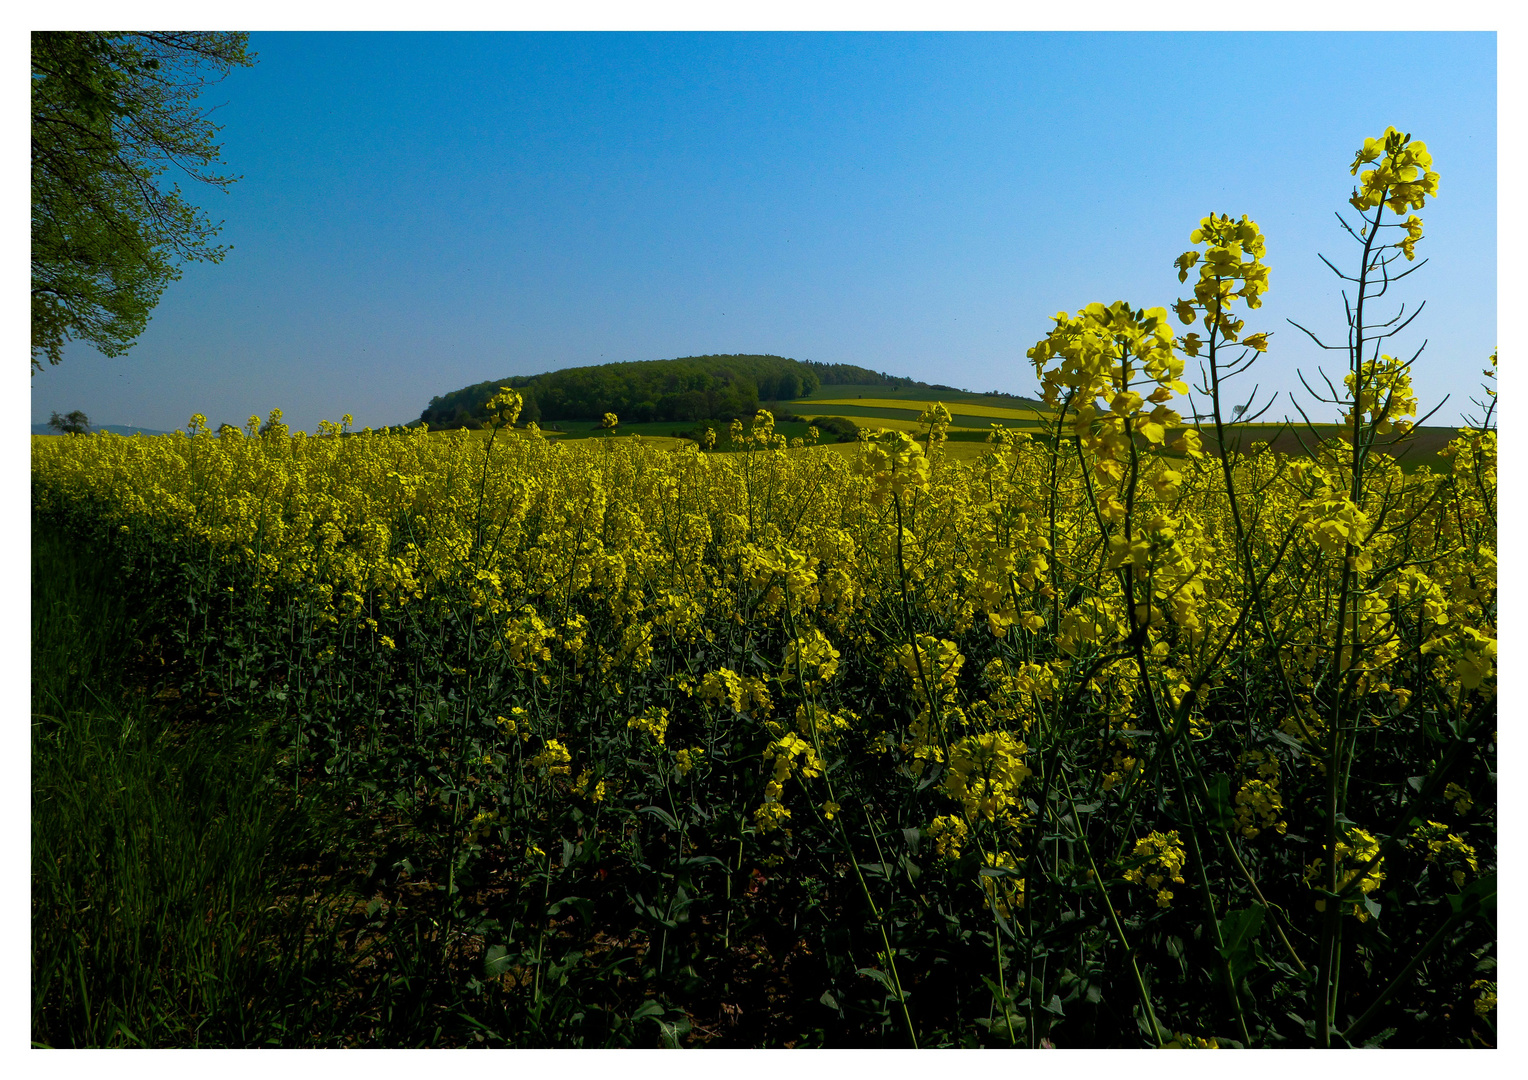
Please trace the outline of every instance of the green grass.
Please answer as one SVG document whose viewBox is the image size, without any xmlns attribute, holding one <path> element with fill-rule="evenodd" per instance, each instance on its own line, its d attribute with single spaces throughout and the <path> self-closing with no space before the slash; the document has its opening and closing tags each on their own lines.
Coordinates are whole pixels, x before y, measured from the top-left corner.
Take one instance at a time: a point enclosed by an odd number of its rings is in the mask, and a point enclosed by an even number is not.
<svg viewBox="0 0 1528 1080">
<path fill-rule="evenodd" d="M 259 902 L 260 867 L 272 824 L 259 792 L 231 777 L 238 755 L 229 748 L 182 740 L 160 726 L 150 700 L 124 692 L 121 644 L 132 639 L 134 627 L 123 600 L 109 589 L 109 566 L 78 553 L 56 534 L 34 533 L 32 696 L 33 1039 L 39 1043 L 68 1046 L 150 1045 L 184 1039 L 212 1014 L 236 1012 L 229 965 L 248 944 L 249 910 Z"/>
</svg>

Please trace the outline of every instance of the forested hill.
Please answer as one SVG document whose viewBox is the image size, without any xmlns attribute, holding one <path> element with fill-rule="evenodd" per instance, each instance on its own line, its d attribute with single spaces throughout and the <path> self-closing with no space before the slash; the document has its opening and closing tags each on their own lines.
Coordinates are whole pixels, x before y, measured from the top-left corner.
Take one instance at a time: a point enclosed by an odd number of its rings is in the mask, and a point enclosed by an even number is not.
<svg viewBox="0 0 1528 1080">
<path fill-rule="evenodd" d="M 769 355 L 726 354 L 570 368 L 531 376 L 515 376 L 471 385 L 432 399 L 419 418 L 433 429 L 482 426 L 487 402 L 501 385 L 517 389 L 525 400 L 520 422 L 596 419 L 611 411 L 627 422 L 690 421 L 752 415 L 763 401 L 789 401 L 805 396 L 823 385 L 857 384 L 912 390 L 929 385 L 847 364 L 824 364 Z"/>
</svg>

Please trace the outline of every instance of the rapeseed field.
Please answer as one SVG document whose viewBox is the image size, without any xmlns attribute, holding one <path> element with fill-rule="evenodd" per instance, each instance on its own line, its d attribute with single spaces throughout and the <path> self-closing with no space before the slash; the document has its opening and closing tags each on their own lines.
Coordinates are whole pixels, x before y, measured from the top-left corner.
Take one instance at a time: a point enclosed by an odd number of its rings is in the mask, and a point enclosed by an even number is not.
<svg viewBox="0 0 1528 1080">
<path fill-rule="evenodd" d="M 546 1045 L 1124 1046 L 1489 1045 L 1495 1042 L 1496 437 L 1488 417 L 1448 446 L 1446 469 L 1406 471 L 1370 445 L 1416 418 L 1406 363 L 1360 351 L 1346 376 L 1346 435 L 1289 457 L 1259 445 L 1218 453 L 1172 409 L 1200 362 L 1219 417 L 1220 381 L 1268 346 L 1241 321 L 1269 284 L 1260 230 L 1246 218 L 1208 217 L 1177 264 L 1193 292 L 1173 312 L 1196 331 L 1177 338 L 1168 309 L 1115 303 L 1062 314 L 1030 354 L 1051 415 L 1037 435 L 998 426 L 973 461 L 947 454 L 948 409 L 927 408 L 916 431 L 870 431 L 840 454 L 787 443 L 766 411 L 733 430 L 733 454 L 614 438 L 557 443 L 516 425 L 517 394 L 496 397 L 490 435 L 286 430 L 279 412 L 218 433 L 194 416 L 184 436 L 34 439 L 33 502 L 38 518 L 113 551 L 134 591 L 159 598 L 164 689 L 206 711 L 262 717 L 276 783 L 369 824 L 369 868 L 343 873 L 348 980 L 386 982 L 411 947 L 452 990 L 434 1041 Z M 1424 146 L 1392 131 L 1360 152 L 1369 273 L 1382 212 L 1415 210 L 1437 187 Z M 380 1011 L 342 1031 L 286 1031 L 291 1043 L 398 1043 Z M 1413 213 L 1387 257 L 1410 257 L 1422 225 Z"/>
</svg>

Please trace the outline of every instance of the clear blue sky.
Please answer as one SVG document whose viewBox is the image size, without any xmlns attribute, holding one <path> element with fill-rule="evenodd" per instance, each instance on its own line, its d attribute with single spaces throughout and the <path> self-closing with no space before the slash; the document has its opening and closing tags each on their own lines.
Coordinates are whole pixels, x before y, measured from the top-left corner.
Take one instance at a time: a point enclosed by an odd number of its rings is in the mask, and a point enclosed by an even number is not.
<svg viewBox="0 0 1528 1080">
<path fill-rule="evenodd" d="M 1212 211 L 1252 215 L 1267 235 L 1272 290 L 1248 327 L 1276 332 L 1252 380 L 1284 393 L 1272 415 L 1286 414 L 1291 389 L 1321 417 L 1333 414 L 1300 389 L 1296 369 L 1341 371 L 1341 353 L 1323 357 L 1286 317 L 1343 340 L 1340 285 L 1316 254 L 1352 268 L 1356 251 L 1332 215 L 1346 207 L 1354 149 L 1392 123 L 1429 143 L 1442 184 L 1425 211 L 1429 265 L 1391 291 L 1394 299 L 1428 304 L 1399 347 L 1430 341 L 1413 378 L 1425 404 L 1453 395 L 1434 422 L 1456 422 L 1497 339 L 1496 37 L 1491 34 L 530 34 L 253 33 L 258 62 L 214 88 L 227 167 L 244 178 L 227 193 L 196 191 L 233 250 L 221 265 L 193 264 L 166 292 L 138 345 L 110 360 L 81 345 L 32 379 L 32 420 L 80 407 L 95 421 L 175 429 L 193 412 L 236 423 L 279 405 L 296 428 L 353 413 L 359 427 L 413 420 L 432 396 L 481 380 L 583 364 L 726 352 L 767 353 L 861 366 L 974 389 L 1032 393 L 1037 381 L 1024 355 L 1056 314 L 1096 300 L 1167 306 L 1185 292 L 1171 266 L 1199 218 Z"/>
</svg>

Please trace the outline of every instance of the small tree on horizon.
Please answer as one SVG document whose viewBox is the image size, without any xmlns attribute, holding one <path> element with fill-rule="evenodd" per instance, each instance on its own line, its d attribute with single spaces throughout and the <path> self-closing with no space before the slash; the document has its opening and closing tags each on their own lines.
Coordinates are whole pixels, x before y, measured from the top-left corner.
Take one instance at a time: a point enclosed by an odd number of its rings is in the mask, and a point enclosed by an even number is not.
<svg viewBox="0 0 1528 1080">
<path fill-rule="evenodd" d="M 54 410 L 47 425 L 61 434 L 88 434 L 90 430 L 90 423 L 86 414 L 79 410 L 74 410 L 62 416 Z"/>
</svg>

